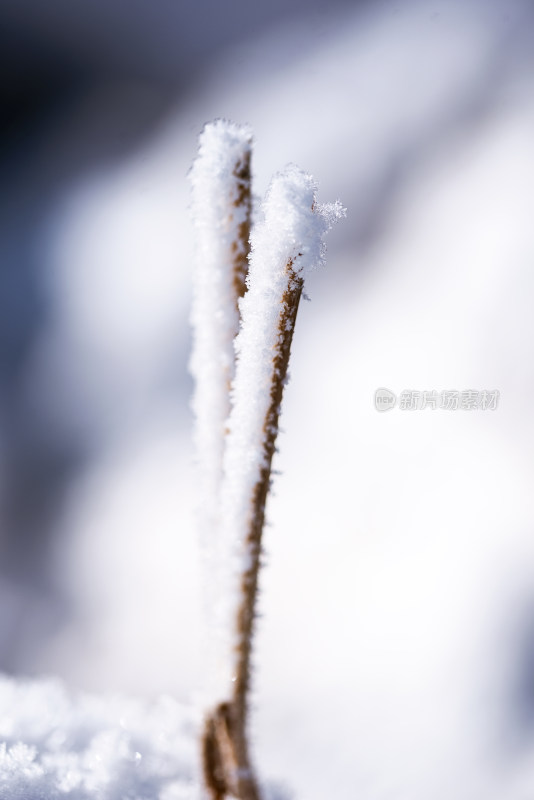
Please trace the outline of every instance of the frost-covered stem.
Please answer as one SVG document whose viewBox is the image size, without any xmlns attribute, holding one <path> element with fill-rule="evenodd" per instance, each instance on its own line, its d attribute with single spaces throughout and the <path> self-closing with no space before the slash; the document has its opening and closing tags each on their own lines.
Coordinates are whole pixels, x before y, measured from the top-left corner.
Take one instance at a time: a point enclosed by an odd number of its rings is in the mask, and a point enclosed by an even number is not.
<svg viewBox="0 0 534 800">
<path fill-rule="evenodd" d="M 265 506 L 270 485 L 272 460 L 275 450 L 279 416 L 286 379 L 294 328 L 304 281 L 301 276 L 295 275 L 291 258 L 286 267 L 288 280 L 287 287 L 282 299 L 280 318 L 278 329 L 279 342 L 273 357 L 273 369 L 270 393 L 270 403 L 263 428 L 265 433 L 264 446 L 264 464 L 260 472 L 260 478 L 252 492 L 252 510 L 246 544 L 251 557 L 250 567 L 243 573 L 241 585 L 242 601 L 238 611 L 237 624 L 238 635 L 237 656 L 232 703 L 236 729 L 235 736 L 238 760 L 250 772 L 246 730 L 247 723 L 252 644 L 261 550 L 261 542 L 265 516 Z M 254 797 L 245 781 L 253 781 L 253 776 L 245 774 L 240 780 L 240 798 Z"/>
<path fill-rule="evenodd" d="M 278 342 L 272 358 L 272 375 L 270 387 L 270 401 L 264 423 L 263 461 L 258 480 L 252 491 L 251 510 L 245 547 L 250 555 L 248 567 L 241 576 L 241 601 L 237 611 L 237 635 L 236 660 L 233 678 L 233 692 L 230 701 L 219 704 L 206 721 L 203 749 L 205 772 L 210 774 L 209 782 L 215 800 L 224 798 L 228 790 L 241 800 L 257 800 L 260 796 L 250 760 L 248 749 L 247 724 L 252 644 L 261 550 L 261 542 L 265 516 L 265 506 L 270 485 L 271 465 L 275 450 L 279 416 L 289 360 L 294 328 L 304 281 L 293 269 L 293 260 L 289 259 L 286 267 L 287 287 L 282 297 L 278 327 Z"/>
<path fill-rule="evenodd" d="M 250 567 L 243 572 L 241 585 L 242 603 L 238 612 L 237 628 L 238 632 L 237 659 L 234 681 L 233 701 L 241 716 L 246 717 L 247 698 L 250 676 L 250 661 L 254 615 L 261 550 L 261 540 L 264 522 L 266 502 L 270 484 L 272 458 L 274 454 L 278 427 L 278 421 L 286 379 L 294 328 L 304 281 L 302 277 L 295 274 L 291 258 L 286 266 L 287 288 L 282 297 L 281 309 L 278 328 L 279 341 L 273 356 L 272 382 L 270 388 L 270 402 L 264 424 L 263 462 L 259 479 L 252 492 L 252 511 L 245 545 L 251 557 Z"/>
<path fill-rule="evenodd" d="M 190 173 L 192 188 L 192 213 L 196 234 L 196 262 L 193 283 L 193 306 L 192 310 L 193 344 L 191 371 L 195 379 L 193 406 L 195 417 L 195 441 L 199 472 L 201 505 L 198 510 L 202 544 L 210 582 L 206 587 L 207 606 L 212 614 L 223 590 L 221 574 L 224 562 L 224 550 L 220 535 L 220 499 L 226 426 L 230 411 L 230 388 L 235 372 L 234 340 L 239 328 L 239 299 L 245 295 L 252 208 L 251 177 L 251 130 L 245 126 L 238 126 L 223 119 L 205 126 L 200 138 L 198 155 Z M 203 757 L 208 786 L 213 796 L 222 797 L 216 776 L 220 768 L 210 755 L 209 736 L 203 736 Z M 224 626 L 216 625 L 214 640 L 209 643 L 209 659 L 216 663 L 219 640 Z M 218 720 L 219 740 L 223 738 Z"/>
<path fill-rule="evenodd" d="M 264 204 L 265 219 L 253 231 L 248 281 L 249 289 L 240 303 L 242 325 L 236 341 L 237 367 L 232 392 L 232 409 L 228 424 L 229 433 L 225 444 L 221 531 L 223 540 L 233 555 L 223 616 L 234 633 L 230 642 L 231 670 L 223 697 L 206 719 L 203 740 L 203 754 L 206 783 L 214 800 L 220 800 L 230 795 L 243 800 L 258 800 L 260 795 L 250 760 L 247 736 L 248 697 L 250 681 L 250 665 L 263 524 L 284 385 L 286 381 L 292 336 L 305 274 L 323 259 L 324 237 L 332 222 L 344 214 L 340 205 L 316 206 L 314 180 L 293 166 L 273 180 Z"/>
<path fill-rule="evenodd" d="M 235 371 L 233 342 L 239 327 L 238 301 L 246 289 L 252 203 L 250 169 L 252 136 L 249 128 L 223 120 L 218 120 L 205 126 L 200 137 L 198 154 L 190 173 L 192 188 L 192 213 L 196 236 L 197 257 L 193 279 L 193 306 L 192 310 L 193 346 L 190 367 L 195 380 L 195 389 L 192 403 L 195 416 L 195 442 L 200 475 L 202 506 L 199 510 L 204 548 L 214 556 L 217 548 L 214 531 L 218 523 L 225 426 L 230 410 L 230 387 Z"/>
</svg>

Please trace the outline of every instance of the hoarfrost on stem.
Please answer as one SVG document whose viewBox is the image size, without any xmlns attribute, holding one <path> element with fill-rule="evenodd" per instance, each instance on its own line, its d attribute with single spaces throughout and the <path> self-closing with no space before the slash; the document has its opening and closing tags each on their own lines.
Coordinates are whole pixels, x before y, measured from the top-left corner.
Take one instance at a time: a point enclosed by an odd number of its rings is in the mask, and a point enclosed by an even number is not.
<svg viewBox="0 0 534 800">
<path fill-rule="evenodd" d="M 199 152 L 190 172 L 192 188 L 192 216 L 195 229 L 197 254 L 193 276 L 193 304 L 192 308 L 193 346 L 190 368 L 195 380 L 195 389 L 192 404 L 196 419 L 195 436 L 200 472 L 203 514 L 215 514 L 213 507 L 218 502 L 225 425 L 229 412 L 229 387 L 234 374 L 233 340 L 237 332 L 239 321 L 237 298 L 243 292 L 250 220 L 250 159 L 252 136 L 249 128 L 222 120 L 206 125 L 200 137 Z"/>
<path fill-rule="evenodd" d="M 221 533 L 226 552 L 231 554 L 231 563 L 224 594 L 227 599 L 226 612 L 226 630 L 232 630 L 240 597 L 241 576 L 249 571 L 256 555 L 246 541 L 253 512 L 251 498 L 262 477 L 262 471 L 271 466 L 266 440 L 275 437 L 277 424 L 269 421 L 273 383 L 280 377 L 277 357 L 285 337 L 293 328 L 295 318 L 287 315 L 290 294 L 298 287 L 299 293 L 306 274 L 324 261 L 325 236 L 333 223 L 344 215 L 345 211 L 339 202 L 320 206 L 316 200 L 316 184 L 313 177 L 291 164 L 283 171 L 274 176 L 263 204 L 263 220 L 257 223 L 251 235 L 251 249 L 247 279 L 248 291 L 240 300 L 241 326 L 235 342 L 237 365 L 231 393 L 232 407 L 227 425 L 228 432 L 225 443 Z M 236 643 L 233 637 L 229 643 L 231 653 L 235 652 Z"/>
<path fill-rule="evenodd" d="M 215 535 L 218 524 L 225 426 L 230 410 L 230 385 L 234 375 L 234 358 L 233 341 L 239 326 L 238 298 L 245 290 L 251 210 L 250 167 L 252 136 L 250 128 L 222 120 L 218 120 L 206 125 L 200 136 L 199 151 L 190 173 L 192 192 L 191 210 L 196 237 L 196 260 L 193 275 L 193 301 L 191 318 L 193 330 L 193 348 L 189 367 L 196 383 L 192 403 L 195 418 L 195 444 L 198 463 L 199 495 L 200 500 L 198 512 L 204 556 L 210 577 L 206 590 L 208 608 L 213 607 L 220 592 L 217 577 L 221 556 L 218 539 Z"/>
<path fill-rule="evenodd" d="M 324 234 L 344 212 L 339 203 L 322 207 L 316 203 L 316 185 L 311 177 L 293 165 L 274 177 L 263 205 L 264 218 L 250 235 L 250 135 L 238 127 L 220 121 L 205 128 L 201 138 L 199 155 L 192 170 L 194 220 L 198 239 L 193 316 L 194 338 L 192 369 L 196 382 L 194 405 L 197 423 L 196 442 L 201 468 L 201 533 L 209 548 L 207 562 L 210 585 L 208 605 L 214 615 L 210 641 L 212 671 L 207 689 L 209 699 L 200 743 L 205 784 L 213 800 L 234 796 L 244 800 L 259 800 L 261 793 L 250 758 L 247 730 L 250 668 L 262 533 L 283 390 L 286 381 L 293 331 L 306 273 L 324 259 Z"/>
</svg>

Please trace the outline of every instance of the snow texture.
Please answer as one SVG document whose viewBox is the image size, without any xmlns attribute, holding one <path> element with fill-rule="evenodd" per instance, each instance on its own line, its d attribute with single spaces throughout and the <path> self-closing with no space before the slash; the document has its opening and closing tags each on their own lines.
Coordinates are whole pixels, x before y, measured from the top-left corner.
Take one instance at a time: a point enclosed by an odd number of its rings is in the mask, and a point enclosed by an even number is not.
<svg viewBox="0 0 534 800">
<path fill-rule="evenodd" d="M 183 708 L 168 696 L 149 703 L 117 696 L 104 697 L 85 695 L 71 697 L 57 680 L 26 681 L 0 676 L 0 800 L 167 800 L 196 800 L 201 794 L 195 769 L 197 744 L 195 735 L 196 723 L 192 712 Z"/>
<path fill-rule="evenodd" d="M 205 548 L 215 547 L 214 542 L 206 538 L 216 524 L 222 465 L 225 425 L 230 410 L 229 389 L 234 373 L 233 340 L 238 330 L 238 314 L 234 281 L 236 250 L 243 247 L 238 228 L 246 221 L 247 207 L 238 201 L 238 183 L 236 174 L 250 156 L 252 136 L 249 128 L 220 119 L 205 126 L 200 137 L 198 155 L 190 172 L 192 191 L 191 209 L 196 238 L 196 261 L 193 279 L 193 303 L 191 319 L 193 328 L 193 347 L 190 368 L 196 383 L 192 406 L 195 416 L 195 444 L 199 464 L 201 529 Z"/>
<path fill-rule="evenodd" d="M 273 359 L 280 343 L 280 319 L 285 307 L 284 297 L 295 274 L 302 277 L 324 260 L 325 250 L 324 237 L 334 222 L 346 213 L 340 203 L 318 205 L 316 201 L 316 184 L 311 176 L 291 165 L 273 178 L 263 205 L 264 219 L 254 227 L 251 237 L 250 265 L 247 280 L 248 290 L 240 301 L 241 327 L 235 343 L 237 361 L 236 374 L 232 387 L 232 408 L 229 419 L 224 458 L 221 534 L 230 562 L 228 580 L 219 609 L 221 616 L 217 627 L 222 631 L 233 630 L 240 597 L 241 575 L 251 567 L 251 555 L 246 544 L 252 508 L 251 499 L 262 469 L 265 465 L 266 418 L 270 403 L 270 393 L 274 375 Z M 231 637 L 230 652 L 234 651 L 236 642 Z M 292 273 L 287 270 L 288 262 L 292 262 Z"/>
</svg>

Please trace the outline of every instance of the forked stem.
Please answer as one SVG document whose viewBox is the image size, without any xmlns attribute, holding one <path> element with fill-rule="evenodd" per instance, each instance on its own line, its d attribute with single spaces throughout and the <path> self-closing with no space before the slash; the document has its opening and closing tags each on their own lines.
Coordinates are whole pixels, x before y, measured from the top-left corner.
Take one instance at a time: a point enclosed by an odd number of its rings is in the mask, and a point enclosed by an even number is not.
<svg viewBox="0 0 534 800">
<path fill-rule="evenodd" d="M 250 267 L 246 283 L 249 289 L 237 303 L 241 318 L 240 329 L 235 341 L 236 367 L 231 389 L 231 408 L 224 439 L 223 472 L 217 517 L 219 552 L 224 554 L 222 594 L 218 597 L 219 629 L 229 634 L 223 681 L 215 697 L 220 699 L 207 714 L 202 735 L 202 756 L 205 784 L 212 800 L 260 800 L 261 795 L 249 754 L 248 726 L 252 644 L 264 521 L 283 392 L 286 381 L 294 328 L 306 273 L 324 260 L 324 238 L 332 223 L 345 214 L 339 203 L 319 207 L 315 200 L 316 184 L 310 176 L 292 165 L 273 178 L 263 205 L 264 219 L 255 226 L 251 236 Z M 236 296 L 245 287 L 238 268 L 246 269 L 246 255 L 236 260 L 234 287 Z M 243 172 L 233 178 L 243 181 L 243 192 L 249 184 L 247 164 L 242 162 Z"/>
</svg>

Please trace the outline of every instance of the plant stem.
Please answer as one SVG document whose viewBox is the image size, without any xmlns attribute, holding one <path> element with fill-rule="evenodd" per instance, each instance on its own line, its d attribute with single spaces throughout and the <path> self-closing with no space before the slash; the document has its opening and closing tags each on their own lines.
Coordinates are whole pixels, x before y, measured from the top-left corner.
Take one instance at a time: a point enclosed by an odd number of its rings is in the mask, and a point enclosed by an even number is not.
<svg viewBox="0 0 534 800">
<path fill-rule="evenodd" d="M 289 360 L 294 327 L 303 286 L 303 278 L 294 272 L 292 259 L 286 265 L 287 287 L 282 299 L 278 328 L 278 343 L 273 356 L 269 406 L 264 423 L 264 460 L 258 481 L 253 489 L 246 542 L 247 550 L 251 555 L 249 568 L 243 572 L 241 580 L 241 600 L 237 614 L 237 639 L 232 696 L 228 702 L 220 703 L 206 719 L 203 740 L 203 756 L 205 780 L 214 800 L 222 800 L 230 793 L 242 800 L 259 800 L 260 794 L 250 760 L 247 734 L 251 655 L 261 550 L 261 542 L 265 516 L 265 506 L 270 485 L 271 465 L 275 449 L 279 416 Z"/>
<path fill-rule="evenodd" d="M 219 629 L 228 635 L 226 651 L 228 669 L 224 669 L 224 681 L 215 697 L 220 698 L 206 716 L 202 739 L 202 753 L 205 783 L 212 800 L 260 800 L 261 795 L 251 762 L 247 736 L 252 644 L 266 502 L 270 485 L 272 459 L 275 451 L 279 417 L 294 328 L 306 273 L 324 261 L 324 237 L 334 222 L 345 214 L 339 203 L 318 206 L 315 199 L 316 185 L 312 177 L 290 164 L 284 171 L 274 176 L 263 203 L 264 218 L 252 230 L 248 290 L 237 304 L 241 317 L 241 326 L 235 341 L 236 367 L 230 393 L 231 409 L 224 438 L 223 469 L 218 518 L 223 590 L 218 599 Z M 244 289 L 244 279 L 238 269 L 235 280 L 236 289 Z M 242 177 L 245 186 L 249 178 L 246 165 Z M 245 219 L 236 212 L 235 222 Z"/>
<path fill-rule="evenodd" d="M 195 383 L 192 406 L 195 414 L 195 441 L 202 506 L 199 510 L 199 524 L 205 559 L 217 570 L 218 560 L 218 520 L 220 508 L 220 490 L 223 472 L 224 432 L 230 409 L 230 388 L 235 372 L 234 339 L 239 329 L 238 299 L 245 293 L 252 208 L 252 197 L 250 184 L 252 137 L 250 129 L 222 120 L 205 126 L 200 137 L 199 152 L 190 172 L 192 191 L 192 217 L 195 230 L 197 255 L 193 277 L 193 302 L 191 318 L 193 333 L 193 346 L 190 367 Z"/>
<path fill-rule="evenodd" d="M 236 301 L 235 306 L 239 315 L 238 298 L 243 297 L 246 291 L 246 278 L 248 270 L 248 258 L 250 247 L 251 218 L 252 214 L 251 173 L 251 150 L 243 150 L 241 159 L 236 164 L 232 173 L 235 178 L 236 197 L 233 204 L 234 209 L 243 210 L 243 221 L 237 225 L 236 237 L 231 244 L 231 250 L 233 257 L 233 283 Z"/>
</svg>

